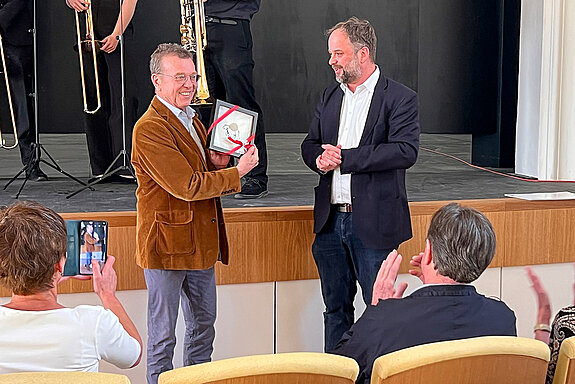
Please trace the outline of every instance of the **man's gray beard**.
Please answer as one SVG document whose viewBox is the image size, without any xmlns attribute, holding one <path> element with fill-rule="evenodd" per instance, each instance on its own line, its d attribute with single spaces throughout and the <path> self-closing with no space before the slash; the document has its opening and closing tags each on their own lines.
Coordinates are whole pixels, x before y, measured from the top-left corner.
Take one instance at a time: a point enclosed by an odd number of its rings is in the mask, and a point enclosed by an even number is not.
<svg viewBox="0 0 575 384">
<path fill-rule="evenodd" d="M 349 70 L 343 69 L 343 72 L 341 76 L 339 76 L 335 75 L 335 77 L 336 81 L 340 83 L 347 84 L 352 83 L 361 77 L 361 71 L 359 67 L 360 66 L 355 66 L 353 69 Z"/>
</svg>

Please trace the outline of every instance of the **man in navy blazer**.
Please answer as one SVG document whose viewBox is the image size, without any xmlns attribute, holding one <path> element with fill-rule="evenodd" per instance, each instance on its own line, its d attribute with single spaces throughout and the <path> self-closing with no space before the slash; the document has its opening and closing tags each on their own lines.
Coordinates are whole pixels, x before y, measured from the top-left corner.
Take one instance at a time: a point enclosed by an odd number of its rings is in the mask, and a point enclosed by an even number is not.
<svg viewBox="0 0 575 384">
<path fill-rule="evenodd" d="M 370 302 L 373 283 L 380 265 L 390 251 L 412 236 L 409 210 L 405 186 L 405 170 L 416 162 L 419 144 L 418 102 L 416 93 L 403 85 L 385 77 L 375 63 L 376 34 L 369 22 L 353 17 L 347 21 L 339 23 L 328 31 L 329 63 L 333 68 L 337 82 L 326 89 L 317 107 L 307 136 L 301 146 L 304 162 L 321 177 L 315 190 L 314 229 L 316 236 L 312 249 L 320 277 L 324 302 L 325 350 L 330 351 L 341 337 L 353 324 L 354 316 L 353 302 L 359 281 L 366 304 Z"/>
<path fill-rule="evenodd" d="M 495 252 L 495 233 L 488 219 L 475 209 L 453 203 L 443 207 L 435 213 L 430 224 L 424 252 L 412 258 L 411 265 L 419 268 L 409 271 L 425 283 L 405 298 L 401 298 L 407 286 L 406 282 L 394 287 L 402 258 L 394 249 L 383 263 L 374 285 L 372 303 L 359 319 L 343 337 L 333 352 L 342 355 L 354 358 L 360 366 L 360 374 L 356 383 L 369 384 L 374 360 L 379 356 L 405 348 L 428 343 L 483 336 L 516 336 L 516 319 L 514 313 L 503 302 L 480 295 L 470 283 L 478 278 L 491 262 Z"/>
</svg>

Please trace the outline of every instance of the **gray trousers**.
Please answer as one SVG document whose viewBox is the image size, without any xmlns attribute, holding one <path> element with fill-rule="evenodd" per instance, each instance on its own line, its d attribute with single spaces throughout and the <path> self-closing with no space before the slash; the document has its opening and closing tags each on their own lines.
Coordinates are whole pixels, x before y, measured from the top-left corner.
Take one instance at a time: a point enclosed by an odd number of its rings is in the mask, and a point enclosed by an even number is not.
<svg viewBox="0 0 575 384">
<path fill-rule="evenodd" d="M 148 307 L 147 384 L 157 384 L 159 374 L 165 371 L 173 369 L 173 353 L 176 342 L 175 330 L 180 301 L 182 307 L 186 328 L 184 340 L 183 360 L 184 366 L 211 361 L 215 331 L 214 324 L 216 317 L 216 289 L 214 267 L 206 270 L 168 270 L 148 269 L 144 270 L 148 293 Z"/>
</svg>

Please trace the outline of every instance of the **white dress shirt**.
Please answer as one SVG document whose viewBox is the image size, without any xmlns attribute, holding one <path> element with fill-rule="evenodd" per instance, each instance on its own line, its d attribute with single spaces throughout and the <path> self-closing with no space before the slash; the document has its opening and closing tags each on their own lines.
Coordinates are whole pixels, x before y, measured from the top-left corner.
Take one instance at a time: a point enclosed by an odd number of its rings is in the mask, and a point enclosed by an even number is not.
<svg viewBox="0 0 575 384">
<path fill-rule="evenodd" d="M 359 145 L 364 129 L 374 90 L 380 76 L 380 71 L 377 65 L 374 73 L 363 83 L 358 86 L 353 93 L 346 84 L 340 85 L 344 93 L 341 111 L 340 112 L 340 119 L 337 144 L 343 149 L 355 148 Z M 351 203 L 351 174 L 341 174 L 340 167 L 337 167 L 333 173 L 331 192 L 331 204 Z"/>
<path fill-rule="evenodd" d="M 206 157 L 205 152 L 200 139 L 193 125 L 193 118 L 196 113 L 190 106 L 187 106 L 185 110 L 183 110 L 172 105 L 160 97 L 156 95 L 157 99 L 160 101 L 173 113 L 189 132 L 192 138 L 197 145 L 205 161 Z"/>
</svg>

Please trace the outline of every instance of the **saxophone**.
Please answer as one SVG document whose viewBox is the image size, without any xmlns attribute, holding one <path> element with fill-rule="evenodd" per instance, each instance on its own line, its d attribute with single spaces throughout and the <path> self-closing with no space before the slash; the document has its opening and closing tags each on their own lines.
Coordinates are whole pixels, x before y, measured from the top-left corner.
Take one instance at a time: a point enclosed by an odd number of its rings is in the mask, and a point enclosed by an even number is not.
<svg viewBox="0 0 575 384">
<path fill-rule="evenodd" d="M 207 43 L 204 8 L 203 4 L 203 0 L 180 0 L 181 10 L 181 22 L 180 29 L 182 46 L 189 51 L 194 52 L 196 57 L 196 69 L 199 76 L 196 94 L 192 103 L 194 105 L 203 105 L 212 104 L 207 84 L 203 52 Z"/>
</svg>

